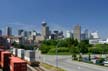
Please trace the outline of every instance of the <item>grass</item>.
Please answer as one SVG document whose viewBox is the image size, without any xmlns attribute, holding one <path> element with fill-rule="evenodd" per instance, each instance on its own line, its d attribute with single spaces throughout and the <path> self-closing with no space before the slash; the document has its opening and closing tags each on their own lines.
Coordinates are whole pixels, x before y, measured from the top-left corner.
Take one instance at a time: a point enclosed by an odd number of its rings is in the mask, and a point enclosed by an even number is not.
<svg viewBox="0 0 108 71">
<path fill-rule="evenodd" d="M 39 64 L 50 71 L 67 71 L 60 68 L 58 68 L 54 66 L 44 63 Z"/>
</svg>

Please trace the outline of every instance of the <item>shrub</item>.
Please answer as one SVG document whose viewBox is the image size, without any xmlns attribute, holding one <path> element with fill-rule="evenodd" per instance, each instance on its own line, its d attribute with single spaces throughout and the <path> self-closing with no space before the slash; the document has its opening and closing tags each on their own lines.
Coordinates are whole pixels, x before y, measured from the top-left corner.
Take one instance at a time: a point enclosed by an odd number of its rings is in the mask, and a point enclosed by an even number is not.
<svg viewBox="0 0 108 71">
<path fill-rule="evenodd" d="M 42 51 L 41 52 L 45 54 L 49 52 L 47 51 L 49 51 L 51 47 L 50 47 L 46 45 L 42 44 L 40 48 L 38 48 Z"/>
<path fill-rule="evenodd" d="M 70 52 L 69 53 L 69 48 L 62 47 L 58 47 L 60 48 L 57 48 L 57 53 L 60 54 L 69 54 Z M 56 54 L 56 48 L 51 48 L 48 53 L 49 54 Z"/>
<path fill-rule="evenodd" d="M 77 56 L 74 52 L 72 55 L 73 60 L 78 60 Z"/>
</svg>

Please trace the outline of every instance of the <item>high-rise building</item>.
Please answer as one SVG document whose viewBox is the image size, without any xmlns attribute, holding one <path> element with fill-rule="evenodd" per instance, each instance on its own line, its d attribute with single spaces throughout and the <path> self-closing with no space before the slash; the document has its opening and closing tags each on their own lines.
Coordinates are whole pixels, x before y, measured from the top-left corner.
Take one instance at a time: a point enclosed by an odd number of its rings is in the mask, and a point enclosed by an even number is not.
<svg viewBox="0 0 108 71">
<path fill-rule="evenodd" d="M 86 40 L 86 34 L 85 33 L 81 33 L 81 40 Z"/>
<path fill-rule="evenodd" d="M 84 34 L 85 32 L 85 39 L 88 39 L 89 38 L 88 33 L 88 29 L 85 29 Z"/>
<path fill-rule="evenodd" d="M 2 36 L 2 30 L 0 30 L 0 36 Z"/>
<path fill-rule="evenodd" d="M 71 38 L 72 37 L 72 33 L 70 31 L 66 31 L 66 38 Z"/>
<path fill-rule="evenodd" d="M 24 37 L 28 37 L 28 32 L 26 31 L 24 31 Z"/>
<path fill-rule="evenodd" d="M 87 40 L 88 38 L 88 30 L 86 28 L 82 34 L 81 32 L 81 40 Z"/>
<path fill-rule="evenodd" d="M 90 33 L 90 39 L 99 39 L 100 38 L 98 32 L 94 32 Z"/>
<path fill-rule="evenodd" d="M 46 22 L 44 20 L 42 23 L 42 35 L 45 39 L 49 38 L 49 27 L 48 27 Z"/>
<path fill-rule="evenodd" d="M 31 36 L 36 36 L 36 34 L 37 34 L 35 30 L 34 29 L 31 33 Z"/>
<path fill-rule="evenodd" d="M 81 37 L 81 26 L 80 25 L 76 25 L 73 30 L 73 35 L 74 39 L 77 39 L 80 43 Z"/>
<path fill-rule="evenodd" d="M 28 31 L 28 35 L 31 36 L 32 35 L 32 31 Z"/>
<path fill-rule="evenodd" d="M 18 31 L 18 36 L 22 36 L 23 35 L 23 31 L 25 30 L 21 29 L 19 30 Z"/>
<path fill-rule="evenodd" d="M 11 36 L 12 34 L 12 28 L 10 27 L 6 27 L 6 34 L 7 36 Z"/>
</svg>

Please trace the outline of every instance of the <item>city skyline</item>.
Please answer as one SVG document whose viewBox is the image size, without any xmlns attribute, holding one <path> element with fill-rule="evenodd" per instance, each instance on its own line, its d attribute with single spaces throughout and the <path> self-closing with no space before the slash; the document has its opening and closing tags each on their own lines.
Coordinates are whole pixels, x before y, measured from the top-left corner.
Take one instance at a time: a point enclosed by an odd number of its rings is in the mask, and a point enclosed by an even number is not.
<svg viewBox="0 0 108 71">
<path fill-rule="evenodd" d="M 12 28 L 14 27 L 7 26 L 2 28 L 5 30 L 1 30 L 0 28 L 2 35 L 7 35 L 8 32 L 6 31 L 8 31 L 7 28 L 7 27 L 12 29 L 11 30 L 9 33 L 11 33 L 11 35 L 15 36 L 19 36 L 19 31 L 22 30 L 24 31 L 22 32 L 29 32 L 36 31 L 37 35 L 38 34 L 42 34 L 40 35 L 44 34 L 42 32 L 43 29 L 42 28 L 43 22 L 45 22 L 49 30 L 50 32 L 51 30 L 52 35 L 54 31 L 60 31 L 58 32 L 63 31 L 63 34 L 66 38 L 66 35 L 67 31 L 68 31 L 72 34 L 74 34 L 74 30 L 75 26 L 76 26 L 79 25 L 81 27 L 80 32 L 81 32 L 80 35 L 84 33 L 85 31 L 86 30 L 87 30 L 89 35 L 92 33 L 96 33 L 95 32 L 99 34 L 100 38 L 103 39 L 107 39 L 108 37 L 104 38 L 103 38 L 100 36 L 100 32 L 94 31 L 90 32 L 90 30 L 82 26 L 78 24 L 74 25 L 74 27 L 71 28 L 71 30 L 66 30 L 62 28 L 63 29 L 54 28 L 56 29 L 51 29 L 50 25 L 49 27 L 48 24 L 48 23 L 44 21 L 42 21 L 41 24 L 40 31 L 37 31 L 37 30 L 32 28 L 32 29 L 21 28 L 16 30 L 14 29 Z M 23 25 L 23 24 L 22 23 L 22 25 Z M 83 27 L 83 28 L 82 29 L 82 27 Z M 15 32 L 16 32 L 16 33 L 15 34 Z M 48 32 L 47 31 L 47 33 L 48 33 Z M 20 33 L 20 35 L 21 35 L 21 34 Z"/>
<path fill-rule="evenodd" d="M 84 0 L 68 0 L 70 1 L 62 0 L 52 0 L 54 1 L 46 0 L 47 1 L 39 0 L 40 1 L 36 0 L 20 0 L 16 1 L 12 0 L 11 1 L 7 0 L 1 0 L 0 3 L 0 10 L 1 8 L 0 15 L 0 24 L 1 24 L 0 28 L 4 31 L 5 27 L 8 26 L 12 27 L 14 29 L 17 29 L 13 31 L 14 33 L 18 33 L 17 32 L 16 30 L 23 28 L 27 30 L 29 29 L 39 31 L 40 33 L 41 29 L 41 23 L 43 20 L 44 19 L 46 20 L 50 28 L 51 27 L 53 29 L 57 28 L 63 30 L 73 30 L 71 29 L 75 26 L 74 25 L 78 24 L 85 28 L 86 28 L 90 31 L 98 31 L 101 35 L 101 36 L 106 38 L 108 35 L 107 28 L 108 24 L 107 26 L 108 20 L 107 22 L 108 14 L 108 8 L 107 10 L 108 4 L 107 6 L 108 1 L 107 0 L 101 1 L 103 0 L 92 0 L 88 1 Z"/>
</svg>

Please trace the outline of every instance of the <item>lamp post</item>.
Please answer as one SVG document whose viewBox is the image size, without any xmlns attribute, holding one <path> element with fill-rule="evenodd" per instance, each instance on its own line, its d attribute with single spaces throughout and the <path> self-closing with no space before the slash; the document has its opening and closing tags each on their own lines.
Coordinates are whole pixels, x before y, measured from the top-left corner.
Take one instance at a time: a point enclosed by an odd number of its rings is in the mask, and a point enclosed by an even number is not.
<svg viewBox="0 0 108 71">
<path fill-rule="evenodd" d="M 56 66 L 58 69 L 58 49 L 57 51 L 58 46 L 56 46 Z"/>
<path fill-rule="evenodd" d="M 58 42 L 58 44 L 56 46 L 56 66 L 58 69 L 58 49 L 59 45 L 61 42 L 62 41 Z"/>
</svg>

